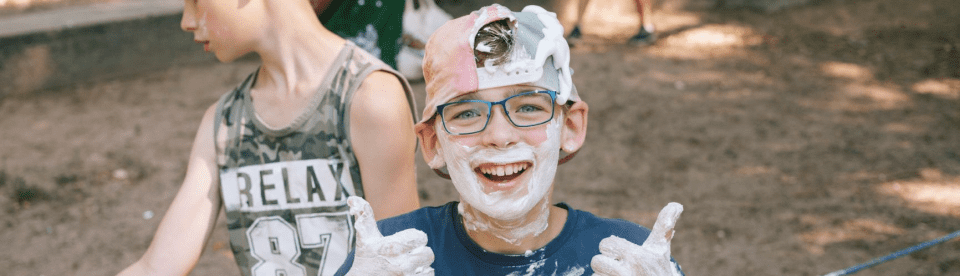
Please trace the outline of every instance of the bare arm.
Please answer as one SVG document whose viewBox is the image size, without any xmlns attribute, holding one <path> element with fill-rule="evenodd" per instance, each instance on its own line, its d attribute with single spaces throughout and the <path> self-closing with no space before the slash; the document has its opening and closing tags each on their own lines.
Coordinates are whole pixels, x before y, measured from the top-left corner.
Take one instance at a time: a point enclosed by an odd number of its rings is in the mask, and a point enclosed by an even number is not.
<svg viewBox="0 0 960 276">
<path fill-rule="evenodd" d="M 213 135 L 213 118 L 216 106 L 211 106 L 205 113 L 193 145 L 185 178 L 182 185 L 162 220 L 149 247 L 139 260 L 122 271 L 119 275 L 186 275 L 191 271 L 198 261 L 208 238 L 213 229 L 220 210 L 221 202 L 219 191 L 219 181 L 215 160 L 215 147 Z"/>
<path fill-rule="evenodd" d="M 350 136 L 360 168 L 365 198 L 371 204 L 377 220 L 409 212 L 419 208 L 419 201 L 416 182 L 415 153 L 416 147 L 416 138 L 413 128 L 413 118 L 402 85 L 395 75 L 379 71 L 373 73 L 365 79 L 354 96 L 350 114 Z"/>
</svg>

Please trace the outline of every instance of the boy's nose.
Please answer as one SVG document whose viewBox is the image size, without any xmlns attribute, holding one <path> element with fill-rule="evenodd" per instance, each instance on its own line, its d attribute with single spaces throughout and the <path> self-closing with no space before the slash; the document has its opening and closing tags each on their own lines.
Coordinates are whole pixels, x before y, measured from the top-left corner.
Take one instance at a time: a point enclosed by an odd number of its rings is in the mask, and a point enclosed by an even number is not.
<svg viewBox="0 0 960 276">
<path fill-rule="evenodd" d="M 492 111 L 491 109 L 491 117 L 485 130 L 481 133 L 483 136 L 483 143 L 489 146 L 498 147 L 508 147 L 517 143 L 519 138 L 518 129 L 510 122 L 502 108 L 498 111 L 496 105 Z"/>
</svg>

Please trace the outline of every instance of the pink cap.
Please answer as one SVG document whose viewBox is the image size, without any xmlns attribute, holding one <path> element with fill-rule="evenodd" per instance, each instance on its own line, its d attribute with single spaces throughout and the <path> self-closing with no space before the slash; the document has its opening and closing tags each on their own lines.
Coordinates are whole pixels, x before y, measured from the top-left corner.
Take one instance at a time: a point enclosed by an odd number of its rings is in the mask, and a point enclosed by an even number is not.
<svg viewBox="0 0 960 276">
<path fill-rule="evenodd" d="M 520 12 L 513 12 L 499 4 L 493 4 L 462 17 L 450 20 L 435 31 L 427 42 L 423 62 L 423 70 L 426 87 L 426 100 L 420 123 L 427 121 L 434 115 L 437 106 L 457 97 L 482 89 L 522 84 L 536 85 L 558 92 L 557 102 L 563 104 L 569 100 L 580 101 L 571 78 L 572 71 L 569 66 L 569 47 L 563 36 L 563 29 L 556 17 L 555 13 L 549 12 L 538 6 L 527 6 Z M 483 45 L 474 46 L 475 38 L 479 30 L 488 23 L 508 19 L 514 31 L 514 48 L 508 61 L 500 65 L 493 65 L 489 60 L 483 67 L 477 68 L 475 50 Z"/>
</svg>

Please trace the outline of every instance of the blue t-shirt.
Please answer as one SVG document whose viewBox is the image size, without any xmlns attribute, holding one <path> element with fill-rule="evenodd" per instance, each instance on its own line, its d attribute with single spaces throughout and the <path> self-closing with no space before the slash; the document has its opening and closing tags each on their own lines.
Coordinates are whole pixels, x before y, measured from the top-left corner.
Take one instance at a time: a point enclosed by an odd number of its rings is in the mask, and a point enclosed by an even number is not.
<svg viewBox="0 0 960 276">
<path fill-rule="evenodd" d="M 599 243 L 603 239 L 613 235 L 623 238 L 639 245 L 646 239 L 650 232 L 648 228 L 620 219 L 600 218 L 588 212 L 572 209 L 564 203 L 560 203 L 555 206 L 568 210 L 568 216 L 563 228 L 559 235 L 545 246 L 529 254 L 517 255 L 507 255 L 485 251 L 468 236 L 457 209 L 458 202 L 452 202 L 436 207 L 425 207 L 403 215 L 378 221 L 378 227 L 383 235 L 387 236 L 409 228 L 415 228 L 426 233 L 428 237 L 428 245 L 436 255 L 432 267 L 437 275 L 592 275 L 593 271 L 590 265 L 592 258 L 599 254 Z M 344 275 L 353 264 L 354 255 L 352 251 L 336 275 Z"/>
</svg>

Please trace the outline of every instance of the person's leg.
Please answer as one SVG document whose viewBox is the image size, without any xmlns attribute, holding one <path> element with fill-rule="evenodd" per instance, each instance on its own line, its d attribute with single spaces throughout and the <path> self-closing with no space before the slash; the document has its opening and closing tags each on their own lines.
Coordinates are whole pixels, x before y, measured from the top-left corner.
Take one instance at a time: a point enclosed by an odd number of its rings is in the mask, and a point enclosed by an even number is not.
<svg viewBox="0 0 960 276">
<path fill-rule="evenodd" d="M 640 45 L 651 44 L 656 41 L 655 28 L 652 16 L 652 7 L 651 0 L 635 0 L 638 13 L 641 20 L 641 27 L 637 34 L 630 38 L 629 43 L 632 44 L 636 44 Z"/>
<path fill-rule="evenodd" d="M 570 32 L 567 36 L 568 42 L 572 43 L 571 39 L 575 40 L 580 38 L 582 34 L 580 30 L 580 24 L 586 7 L 590 0 L 554 0 L 558 4 L 556 10 L 568 18 L 569 22 L 573 22 L 572 28 Z"/>
<path fill-rule="evenodd" d="M 652 12 L 652 0 L 634 0 L 637 4 L 637 10 L 640 17 L 643 28 L 650 32 L 654 32 L 655 27 L 653 23 Z"/>
</svg>

